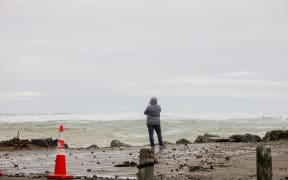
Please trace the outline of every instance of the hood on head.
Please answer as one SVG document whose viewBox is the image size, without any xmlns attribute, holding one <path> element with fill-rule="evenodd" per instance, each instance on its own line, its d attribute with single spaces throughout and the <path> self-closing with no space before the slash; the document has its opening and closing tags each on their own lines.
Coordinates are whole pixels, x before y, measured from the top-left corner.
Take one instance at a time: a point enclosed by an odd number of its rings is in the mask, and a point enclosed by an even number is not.
<svg viewBox="0 0 288 180">
<path fill-rule="evenodd" d="M 150 104 L 152 105 L 156 105 L 157 103 L 157 98 L 156 97 L 152 97 L 150 100 Z"/>
</svg>

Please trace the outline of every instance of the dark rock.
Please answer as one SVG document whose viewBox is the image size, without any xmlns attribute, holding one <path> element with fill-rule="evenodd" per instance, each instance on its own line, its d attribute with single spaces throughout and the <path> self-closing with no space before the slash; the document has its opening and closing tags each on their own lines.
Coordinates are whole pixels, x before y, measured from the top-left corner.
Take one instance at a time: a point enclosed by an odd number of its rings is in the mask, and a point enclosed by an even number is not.
<svg viewBox="0 0 288 180">
<path fill-rule="evenodd" d="M 230 141 L 229 138 L 221 138 L 217 135 L 214 135 L 206 133 L 202 136 L 203 135 L 199 135 L 194 142 L 195 143 L 200 143 L 215 142 L 228 142 Z"/>
<path fill-rule="evenodd" d="M 129 161 L 125 161 L 121 164 L 116 164 L 115 167 L 134 167 L 138 165 L 136 162 L 132 161 L 131 162 Z"/>
<path fill-rule="evenodd" d="M 241 134 L 233 135 L 229 137 L 233 142 L 261 142 L 261 138 L 257 135 L 247 134 L 249 133 L 242 135 Z"/>
<path fill-rule="evenodd" d="M 97 180 L 98 179 L 97 175 L 93 175 L 92 178 L 92 180 Z"/>
<path fill-rule="evenodd" d="M 284 140 L 288 140 L 288 130 L 275 130 L 267 132 L 263 138 L 263 141 L 267 142 L 270 141 L 277 141 L 282 139 Z"/>
<path fill-rule="evenodd" d="M 116 140 L 112 140 L 111 143 L 111 147 L 131 147 L 131 145 L 124 143 L 120 142 L 122 141 Z"/>
<path fill-rule="evenodd" d="M 4 146 L 9 147 L 9 146 L 20 147 L 28 147 L 26 146 L 30 143 L 29 140 L 25 139 L 24 140 L 17 138 L 13 138 L 13 139 L 0 142 L 0 146 Z"/>
<path fill-rule="evenodd" d="M 58 143 L 58 141 L 57 139 L 53 140 L 52 138 L 42 139 L 32 139 L 30 142 L 28 139 L 24 139 L 14 138 L 13 139 L 0 142 L 0 146 L 5 147 L 25 148 L 27 148 L 32 145 L 40 147 L 43 147 L 47 148 L 52 147 L 56 147 Z M 65 144 L 65 147 L 68 148 L 68 146 L 69 145 Z"/>
<path fill-rule="evenodd" d="M 189 170 L 190 172 L 197 171 L 203 169 L 201 166 L 189 166 Z"/>
<path fill-rule="evenodd" d="M 36 146 L 49 148 L 50 147 L 56 147 L 58 143 L 58 140 L 56 139 L 53 140 L 52 138 L 49 138 L 45 139 L 33 139 L 31 140 L 31 144 L 32 144 Z M 65 144 L 65 148 L 68 148 L 68 146 L 69 145 Z"/>
<path fill-rule="evenodd" d="M 209 137 L 209 142 L 230 142 L 232 141 L 228 138 L 222 137 L 223 138 L 219 137 L 211 137 L 210 139 Z"/>
<path fill-rule="evenodd" d="M 176 144 L 190 144 L 192 143 L 188 140 L 184 138 L 181 138 L 183 139 L 178 139 L 180 140 L 176 141 Z"/>
<path fill-rule="evenodd" d="M 194 166 L 189 166 L 189 170 L 190 172 L 199 171 L 210 171 L 212 169 L 210 165 L 210 167 Z"/>
<path fill-rule="evenodd" d="M 203 154 L 199 154 L 201 153 L 197 154 L 194 156 L 198 159 L 203 157 Z"/>
<path fill-rule="evenodd" d="M 94 149 L 98 149 L 100 147 L 94 144 L 93 144 L 88 147 L 86 148 L 89 150 Z M 92 153 L 91 151 L 92 155 L 94 152 Z"/>
<path fill-rule="evenodd" d="M 214 136 L 209 136 L 209 134 L 204 134 L 203 136 L 201 135 L 198 136 L 194 142 L 195 143 L 205 143 L 210 142 L 208 141 L 210 137 L 216 137 Z"/>
<path fill-rule="evenodd" d="M 225 157 L 226 161 L 229 161 L 231 157 L 229 156 L 227 156 Z"/>
<path fill-rule="evenodd" d="M 233 135 L 229 137 L 233 142 L 261 142 L 261 138 L 260 137 L 256 135 L 250 134 L 246 133 L 248 134 L 239 134 Z"/>
<path fill-rule="evenodd" d="M 17 173 L 16 172 L 15 177 L 25 177 L 24 173 Z"/>
<path fill-rule="evenodd" d="M 209 137 L 219 137 L 219 136 L 214 134 L 213 136 L 213 134 L 205 133 L 204 136 Z"/>
</svg>

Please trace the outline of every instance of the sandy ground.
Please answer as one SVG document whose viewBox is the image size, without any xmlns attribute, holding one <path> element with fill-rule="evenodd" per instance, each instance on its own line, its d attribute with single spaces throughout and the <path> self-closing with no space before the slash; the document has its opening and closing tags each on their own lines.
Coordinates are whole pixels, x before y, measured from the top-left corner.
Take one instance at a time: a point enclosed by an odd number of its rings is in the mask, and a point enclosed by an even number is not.
<svg viewBox="0 0 288 180">
<path fill-rule="evenodd" d="M 209 143 L 207 144 L 197 144 L 179 145 L 173 144 L 169 145 L 163 150 L 156 149 L 159 164 L 155 164 L 155 179 L 180 180 L 190 179 L 209 180 L 256 180 L 256 143 Z M 136 179 L 136 175 L 138 171 L 137 167 L 114 167 L 118 164 L 122 164 L 124 161 L 139 162 L 138 158 L 140 149 L 145 147 L 141 147 L 114 148 L 86 149 L 66 149 L 67 169 L 68 173 L 81 177 L 90 177 L 94 176 L 103 177 L 109 177 L 113 178 L 117 176 L 121 179 Z M 4 174 L 0 179 L 15 180 L 38 179 L 46 179 L 44 174 L 54 171 L 54 161 L 56 154 L 56 149 L 39 149 L 36 150 L 0 151 L 0 169 Z M 280 141 L 264 144 L 271 147 L 272 153 L 273 175 L 273 180 L 288 179 L 288 141 Z"/>
</svg>

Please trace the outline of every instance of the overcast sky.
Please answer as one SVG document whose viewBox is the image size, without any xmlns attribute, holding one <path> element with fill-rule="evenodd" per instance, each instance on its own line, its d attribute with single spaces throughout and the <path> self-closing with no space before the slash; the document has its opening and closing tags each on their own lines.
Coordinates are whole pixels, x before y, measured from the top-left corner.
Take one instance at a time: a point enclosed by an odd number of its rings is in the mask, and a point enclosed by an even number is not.
<svg viewBox="0 0 288 180">
<path fill-rule="evenodd" d="M 150 96 L 157 96 L 165 113 L 287 113 L 288 102 L 288 1 L 243 0 L 239 1 L 224 0 L 174 1 L 142 1 L 78 0 L 0 0 L 0 113 L 24 113 L 69 112 L 75 113 L 94 112 L 142 112 L 148 102 Z"/>
</svg>

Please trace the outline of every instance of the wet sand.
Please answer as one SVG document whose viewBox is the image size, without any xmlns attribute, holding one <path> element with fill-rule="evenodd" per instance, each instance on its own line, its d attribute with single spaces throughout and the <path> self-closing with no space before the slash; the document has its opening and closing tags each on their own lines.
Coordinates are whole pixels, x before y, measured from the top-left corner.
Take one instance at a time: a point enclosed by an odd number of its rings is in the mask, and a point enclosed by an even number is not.
<svg viewBox="0 0 288 180">
<path fill-rule="evenodd" d="M 256 180 L 256 145 L 265 143 L 206 143 L 208 144 L 197 144 L 179 145 L 173 144 L 167 145 L 165 149 L 159 152 L 159 149 L 156 149 L 156 156 L 159 162 L 155 167 L 155 179 L 179 180 L 192 179 L 209 180 L 207 179 L 220 180 Z M 138 170 L 136 166 L 128 167 L 115 167 L 115 165 L 121 164 L 125 161 L 138 163 L 139 152 L 141 148 L 148 148 L 148 146 L 139 146 L 135 147 L 89 149 L 66 149 L 66 160 L 68 173 L 79 177 L 90 177 L 94 176 L 101 177 L 108 179 L 114 179 L 117 175 L 119 179 L 136 179 L 136 175 Z M 15 180 L 38 179 L 46 179 L 45 174 L 54 171 L 54 161 L 56 154 L 56 149 L 37 149 L 32 150 L 0 151 L 0 168 L 5 175 L 0 179 Z M 272 151 L 273 177 L 276 180 L 288 178 L 288 141 L 269 142 L 264 144 L 270 146 Z"/>
</svg>

